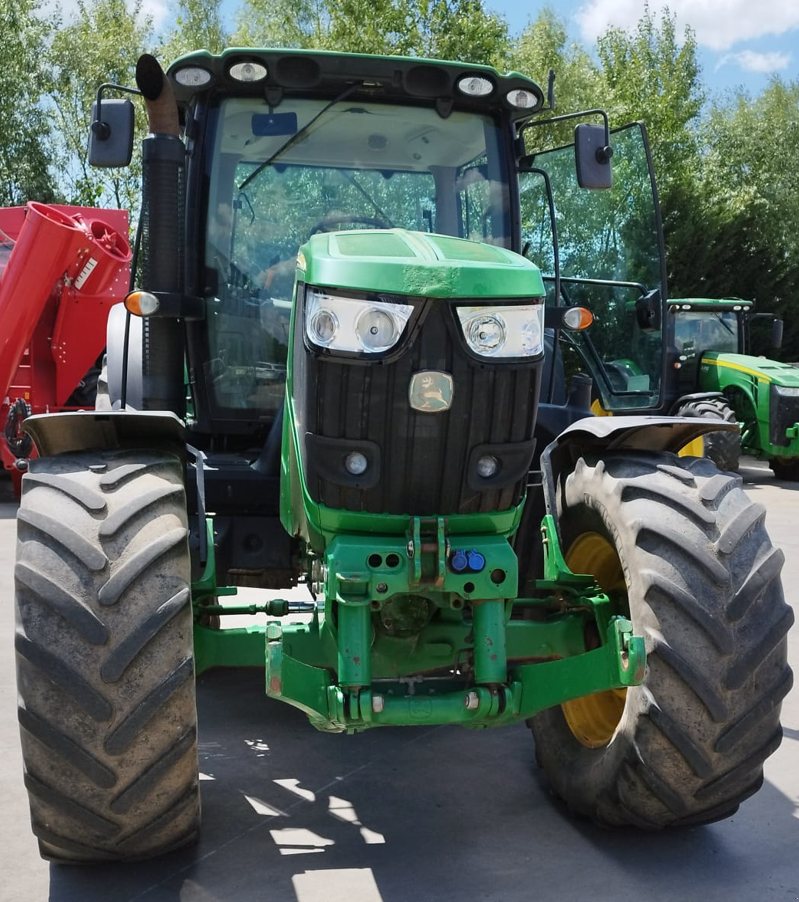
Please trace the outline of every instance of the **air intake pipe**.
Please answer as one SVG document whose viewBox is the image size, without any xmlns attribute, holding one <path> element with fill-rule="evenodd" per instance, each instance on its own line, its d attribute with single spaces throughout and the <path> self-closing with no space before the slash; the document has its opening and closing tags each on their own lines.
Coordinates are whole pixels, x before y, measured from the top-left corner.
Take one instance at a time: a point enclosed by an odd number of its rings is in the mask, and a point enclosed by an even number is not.
<svg viewBox="0 0 799 902">
<path fill-rule="evenodd" d="M 142 143 L 142 188 L 141 237 L 137 283 L 143 289 L 148 291 L 184 293 L 185 231 L 185 150 L 181 138 L 177 105 L 172 88 L 157 60 L 148 53 L 139 58 L 136 69 L 136 82 L 145 100 L 149 133 Z M 166 317 L 150 317 L 143 320 L 142 343 L 142 407 L 151 410 L 170 410 L 182 418 L 185 414 L 184 359 L 184 329 L 180 320 Z"/>
</svg>

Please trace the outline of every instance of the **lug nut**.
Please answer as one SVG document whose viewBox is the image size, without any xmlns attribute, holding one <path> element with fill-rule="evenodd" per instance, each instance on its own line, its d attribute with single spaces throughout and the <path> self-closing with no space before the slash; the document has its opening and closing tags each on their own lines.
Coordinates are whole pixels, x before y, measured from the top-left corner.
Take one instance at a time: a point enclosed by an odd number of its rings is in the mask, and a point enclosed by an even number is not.
<svg viewBox="0 0 799 902">
<path fill-rule="evenodd" d="M 479 694 L 475 691 L 469 691 L 465 697 L 465 706 L 467 710 L 475 710 L 479 707 L 480 701 Z"/>
</svg>

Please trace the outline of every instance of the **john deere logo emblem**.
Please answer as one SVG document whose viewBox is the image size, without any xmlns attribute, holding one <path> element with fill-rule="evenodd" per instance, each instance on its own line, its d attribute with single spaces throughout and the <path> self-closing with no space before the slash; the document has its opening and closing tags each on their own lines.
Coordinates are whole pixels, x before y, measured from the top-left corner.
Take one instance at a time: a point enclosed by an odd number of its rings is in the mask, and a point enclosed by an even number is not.
<svg viewBox="0 0 799 902">
<path fill-rule="evenodd" d="M 451 406 L 453 395 L 453 377 L 447 373 L 431 370 L 418 372 L 412 375 L 409 387 L 409 403 L 413 409 L 423 412 L 436 412 L 448 410 Z"/>
</svg>

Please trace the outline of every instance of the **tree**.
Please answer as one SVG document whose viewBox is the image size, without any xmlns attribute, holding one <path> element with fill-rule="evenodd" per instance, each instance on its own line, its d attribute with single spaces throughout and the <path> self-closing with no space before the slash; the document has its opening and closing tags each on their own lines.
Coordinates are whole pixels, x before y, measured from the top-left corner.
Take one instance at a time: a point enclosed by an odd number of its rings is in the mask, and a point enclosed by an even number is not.
<svg viewBox="0 0 799 902">
<path fill-rule="evenodd" d="M 706 212 L 697 205 L 696 198 L 701 186 L 698 165 L 701 152 L 698 128 L 705 95 L 701 82 L 696 40 L 691 30 L 686 28 L 679 42 L 675 17 L 665 10 L 659 21 L 646 5 L 635 29 L 629 33 L 613 27 L 598 39 L 597 48 L 606 97 L 603 104 L 616 124 L 638 119 L 644 121 L 649 134 L 660 199 L 667 254 L 669 294 L 681 296 L 686 288 L 682 262 L 691 258 L 697 233 Z"/>
<path fill-rule="evenodd" d="M 327 49 L 348 52 L 387 54 L 461 60 L 504 66 L 509 46 L 507 24 L 501 17 L 485 10 L 482 0 L 297 0 L 246 0 L 239 11 L 232 43 L 242 46 L 270 46 Z"/>
<path fill-rule="evenodd" d="M 649 132 L 659 177 L 663 185 L 682 175 L 682 169 L 696 158 L 697 150 L 696 125 L 705 100 L 705 94 L 701 83 L 696 40 L 690 28 L 686 28 L 680 44 L 676 30 L 676 18 L 665 9 L 659 23 L 647 5 L 634 31 L 630 33 L 613 27 L 598 38 L 597 49 L 606 95 L 601 101 L 617 124 L 643 118 Z"/>
<path fill-rule="evenodd" d="M 135 63 L 152 40 L 152 22 L 142 13 L 141 0 L 129 11 L 124 0 L 79 0 L 76 19 L 66 25 L 59 21 L 48 55 L 48 61 L 54 74 L 50 98 L 57 138 L 54 155 L 59 161 L 62 188 L 70 204 L 113 206 L 134 211 L 138 210 L 140 189 L 140 168 L 135 161 L 130 168 L 101 170 L 89 168 L 86 152 L 87 138 L 89 134 L 91 105 L 101 84 L 112 83 L 128 86 L 135 84 Z M 136 106 L 139 135 L 144 133 L 143 110 L 140 104 Z"/>
<path fill-rule="evenodd" d="M 691 221 L 692 234 L 682 257 L 673 261 L 676 269 L 675 279 L 684 293 L 709 296 L 739 296 L 754 300 L 759 311 L 778 313 L 786 322 L 783 357 L 796 360 L 799 343 L 799 184 L 799 81 L 789 84 L 776 77 L 755 101 L 741 93 L 713 105 L 701 128 L 704 152 L 697 162 L 699 176 L 692 204 L 702 213 Z M 767 346 L 760 346 L 759 352 L 770 353 Z"/>
<path fill-rule="evenodd" d="M 236 13 L 236 28 L 230 42 L 235 46 L 305 48 L 325 46 L 329 22 L 325 0 L 244 0 Z"/>
<path fill-rule="evenodd" d="M 228 44 L 228 35 L 222 21 L 221 0 L 178 0 L 174 23 L 163 36 L 158 54 L 165 64 L 170 63 L 179 56 L 192 51 L 204 49 L 212 53 L 220 53 Z"/>
<path fill-rule="evenodd" d="M 545 89 L 549 71 L 553 70 L 556 74 L 555 89 L 557 112 L 570 112 L 601 105 L 597 97 L 600 93 L 597 68 L 584 48 L 576 43 L 568 44 L 565 22 L 551 7 L 544 7 L 536 19 L 527 26 L 513 46 L 510 55 L 510 64 L 512 68 L 528 75 L 538 81 Z"/>
<path fill-rule="evenodd" d="M 50 168 L 52 161 L 47 148 L 51 127 L 42 105 L 42 97 L 47 85 L 46 70 L 41 63 L 41 49 L 48 40 L 50 30 L 41 16 L 38 0 L 0 0 L 0 16 L 5 26 L 0 48 L 0 206 L 20 205 L 30 200 L 52 202 L 58 198 Z"/>
</svg>

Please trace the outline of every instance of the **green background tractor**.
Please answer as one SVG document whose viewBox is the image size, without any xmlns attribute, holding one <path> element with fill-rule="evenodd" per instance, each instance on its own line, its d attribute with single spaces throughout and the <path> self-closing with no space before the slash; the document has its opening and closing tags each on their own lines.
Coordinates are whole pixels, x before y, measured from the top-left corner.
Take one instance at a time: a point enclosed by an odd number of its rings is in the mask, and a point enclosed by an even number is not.
<svg viewBox="0 0 799 902">
<path fill-rule="evenodd" d="M 663 402 L 665 292 L 655 192 L 644 129 L 635 125 L 612 136 L 602 113 L 552 117 L 553 96 L 528 78 L 462 63 L 284 50 L 230 50 L 182 57 L 164 74 L 152 56 L 140 59 L 136 79 L 147 105 L 151 134 L 143 141 L 143 196 L 136 289 L 109 317 L 105 390 L 94 412 L 31 417 L 25 423 L 40 453 L 23 482 L 16 572 L 19 715 L 32 822 L 43 855 L 57 861 L 125 860 L 156 855 L 194 840 L 200 825 L 194 674 L 221 666 L 253 667 L 267 694 L 304 710 L 314 727 L 331 733 L 391 725 L 532 726 L 538 762 L 571 809 L 604 824 L 657 828 L 704 823 L 730 815 L 762 782 L 762 763 L 780 742 L 779 708 L 791 680 L 785 636 L 793 620 L 779 583 L 783 555 L 768 540 L 763 510 L 709 460 L 677 458 L 677 449 L 718 425 L 684 417 L 587 417 L 592 385 L 557 348 L 560 337 L 608 362 L 597 389 L 617 412 L 649 409 Z M 98 98 L 89 155 L 95 165 L 124 166 L 131 154 L 131 102 Z M 237 603 L 238 588 L 280 590 L 299 584 L 309 589 L 307 602 L 260 594 L 258 603 Z M 265 613 L 265 624 L 225 628 L 236 613 Z M 631 319 L 639 325 L 640 347 L 626 354 L 623 333 Z"/>
<path fill-rule="evenodd" d="M 679 393 L 716 393 L 691 401 L 695 414 L 740 422 L 741 428 L 740 439 L 729 433 L 711 433 L 704 437 L 705 451 L 722 469 L 736 469 L 741 451 L 767 461 L 779 479 L 799 480 L 799 370 L 787 364 L 753 355 L 750 350 L 750 322 L 759 316 L 752 312 L 752 302 L 738 299 L 669 299 L 669 314 L 679 358 L 675 363 Z M 772 347 L 780 346 L 781 322 L 777 319 L 773 324 Z M 681 403 L 680 414 L 685 416 L 687 411 Z"/>
</svg>

